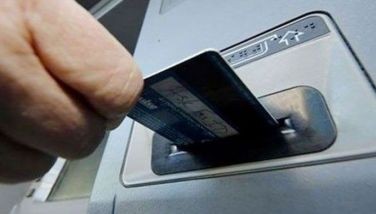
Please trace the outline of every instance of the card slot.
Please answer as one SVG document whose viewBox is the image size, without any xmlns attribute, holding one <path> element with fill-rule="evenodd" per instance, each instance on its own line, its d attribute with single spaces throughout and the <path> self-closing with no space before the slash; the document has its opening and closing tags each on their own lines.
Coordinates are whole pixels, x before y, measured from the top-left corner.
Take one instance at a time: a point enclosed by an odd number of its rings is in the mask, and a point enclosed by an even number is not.
<svg viewBox="0 0 376 214">
<path fill-rule="evenodd" d="M 336 129 L 328 108 L 322 95 L 318 90 L 307 86 L 299 86 L 259 98 L 260 101 L 278 121 L 280 125 L 278 135 L 274 132 L 263 136 L 258 135 L 238 136 L 234 136 L 214 142 L 203 144 L 192 144 L 188 146 L 179 146 L 156 133 L 153 138 L 152 149 L 152 169 L 155 174 L 162 175 L 231 165 L 249 162 L 254 162 L 298 155 L 321 151 L 331 146 L 336 137 Z"/>
</svg>

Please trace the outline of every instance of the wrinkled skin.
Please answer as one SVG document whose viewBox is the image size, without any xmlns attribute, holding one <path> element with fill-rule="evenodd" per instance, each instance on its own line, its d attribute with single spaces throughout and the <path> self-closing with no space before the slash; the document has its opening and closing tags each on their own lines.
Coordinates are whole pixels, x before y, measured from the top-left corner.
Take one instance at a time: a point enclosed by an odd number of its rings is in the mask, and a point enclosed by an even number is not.
<svg viewBox="0 0 376 214">
<path fill-rule="evenodd" d="M 56 156 L 61 156 L 70 159 L 80 158 L 88 155 L 94 150 L 105 134 L 106 130 L 116 127 L 134 104 L 143 86 L 142 76 L 131 56 L 92 16 L 72 0 L 2 0 L 0 7 L 0 45 L 0 182 L 20 182 L 40 177 L 53 165 Z"/>
</svg>

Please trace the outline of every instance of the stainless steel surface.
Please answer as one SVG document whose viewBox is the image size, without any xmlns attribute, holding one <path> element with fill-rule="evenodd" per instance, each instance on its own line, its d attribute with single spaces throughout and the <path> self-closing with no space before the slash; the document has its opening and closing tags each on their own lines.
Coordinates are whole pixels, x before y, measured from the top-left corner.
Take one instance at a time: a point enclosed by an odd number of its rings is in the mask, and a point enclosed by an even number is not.
<svg viewBox="0 0 376 214">
<path fill-rule="evenodd" d="M 319 165 L 217 178 L 190 181 L 133 188 L 124 188 L 119 181 L 120 168 L 131 126 L 131 121 L 127 120 L 111 134 L 97 178 L 90 206 L 89 213 L 249 213 L 375 213 L 376 179 L 375 158 Z M 145 74 L 149 74 L 208 47 L 219 49 L 225 48 L 237 42 L 256 35 L 284 22 L 306 13 L 319 10 L 328 12 L 336 21 L 363 67 L 369 75 L 376 79 L 376 63 L 374 59 L 376 47 L 373 37 L 376 33 L 374 12 L 376 8 L 376 2 L 356 0 L 352 1 L 333 0 L 299 1 L 266 1 L 262 0 L 244 1 L 222 0 L 185 1 L 160 16 L 161 0 L 154 0 L 150 3 L 135 55 Z M 357 82 L 351 77 L 345 75 L 338 77 L 349 82 Z M 331 59 L 330 64 L 341 64 L 341 60 Z M 352 103 L 356 108 L 362 104 Z M 307 79 L 317 76 L 312 73 Z M 346 84 L 337 86 L 346 89 Z M 356 98 L 364 95 L 356 93 Z M 320 63 L 313 66 L 321 67 Z M 277 64 L 271 67 L 278 68 Z"/>
<path fill-rule="evenodd" d="M 97 18 L 99 18 L 101 17 L 113 8 L 118 4 L 124 0 L 76 0 L 79 4 L 87 10 Z"/>
<path fill-rule="evenodd" d="M 67 201 L 53 202 L 46 203 L 36 202 L 34 200 L 30 199 L 23 200 L 22 203 L 18 204 L 14 206 L 10 214 L 52 214 L 50 213 L 59 214 L 82 214 L 87 213 L 88 206 L 89 200 L 87 197 L 86 199 L 68 200 Z"/>
<path fill-rule="evenodd" d="M 324 19 L 330 29 L 330 33 L 277 53 L 239 67 L 235 71 L 247 86 L 258 97 L 297 86 L 304 85 L 311 86 L 317 89 L 324 95 L 337 127 L 338 133 L 337 138 L 333 146 L 323 152 L 257 162 L 203 170 L 172 174 L 160 176 L 155 174 L 151 168 L 151 148 L 153 132 L 139 124 L 135 124 L 125 160 L 122 178 L 125 186 L 145 185 L 147 184 L 217 176 L 230 175 L 238 173 L 253 172 L 306 165 L 319 164 L 336 161 L 369 157 L 376 155 L 376 135 L 373 131 L 376 127 L 376 94 L 349 50 L 335 28 L 335 26 L 327 16 L 318 14 L 313 14 L 308 17 L 320 17 Z"/>
<path fill-rule="evenodd" d="M 46 199 L 49 201 L 57 201 L 72 200 L 84 198 L 89 198 L 91 194 L 97 172 L 98 170 L 99 164 L 102 158 L 105 143 L 102 143 L 92 154 L 85 158 L 78 160 L 71 161 L 67 161 L 64 168 L 61 172 L 59 178 L 53 183 L 51 192 Z"/>
<path fill-rule="evenodd" d="M 229 0 L 217 1 L 210 0 L 198 1 L 185 1 L 164 15 L 159 14 L 161 0 L 155 0 L 150 2 L 148 13 L 142 31 L 135 56 L 145 74 L 150 74 L 195 53 L 207 48 L 223 49 L 247 38 L 252 37 L 301 15 L 315 11 L 326 11 L 334 18 L 353 49 L 371 76 L 376 79 L 376 64 L 372 59 L 376 45 L 372 36 L 375 30 L 372 26 L 376 19 L 373 14 L 376 9 L 376 3 L 371 0 L 356 0 L 344 2 L 340 0 L 325 1 L 327 0 L 303 1 L 290 0 L 283 2 L 274 2 L 258 0 L 250 1 L 233 1 Z"/>
<path fill-rule="evenodd" d="M 160 14 L 162 14 L 166 13 L 171 10 L 175 7 L 179 5 L 180 4 L 186 0 L 162 0 L 161 6 L 160 9 Z"/>
<path fill-rule="evenodd" d="M 92 13 L 94 17 L 98 19 L 105 15 L 108 12 L 122 2 L 124 0 L 102 0 L 99 2 L 91 8 L 89 9 L 90 13 Z"/>
<path fill-rule="evenodd" d="M 12 210 L 13 206 L 21 201 L 26 193 L 30 185 L 30 183 L 22 183 L 20 184 L 10 185 L 4 184 L 0 184 L 0 213 L 3 214 L 7 214 Z"/>
<path fill-rule="evenodd" d="M 363 160 L 328 164 L 259 173 L 184 182 L 118 190 L 116 202 L 115 213 L 162 213 L 166 214 L 183 213 L 219 213 L 223 214 L 258 213 L 302 213 L 306 214 L 325 213 L 355 213 L 370 214 L 376 212 L 376 206 L 374 202 L 376 188 L 375 181 L 376 175 L 375 158 Z"/>
<path fill-rule="evenodd" d="M 59 178 L 60 177 L 66 163 L 66 159 L 58 158 L 53 166 L 40 180 L 35 188 L 32 187 L 31 192 L 29 193 L 35 200 L 43 202 L 47 200 L 53 189 Z"/>
<path fill-rule="evenodd" d="M 103 142 L 96 150 L 95 152 L 87 157 L 80 160 L 70 161 L 59 158 L 50 171 L 41 178 L 31 183 L 29 189 L 22 199 L 14 203 L 15 205 L 12 210 L 11 214 L 29 214 L 36 213 L 40 214 L 53 212 L 58 213 L 86 213 L 88 205 L 89 199 L 97 172 L 100 160 L 101 160 L 105 144 Z"/>
</svg>

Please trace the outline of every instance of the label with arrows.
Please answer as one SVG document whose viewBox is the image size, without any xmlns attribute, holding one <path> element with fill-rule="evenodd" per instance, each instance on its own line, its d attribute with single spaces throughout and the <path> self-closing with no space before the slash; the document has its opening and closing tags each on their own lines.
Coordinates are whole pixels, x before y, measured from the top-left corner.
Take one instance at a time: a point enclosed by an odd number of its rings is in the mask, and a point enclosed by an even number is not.
<svg viewBox="0 0 376 214">
<path fill-rule="evenodd" d="M 330 31 L 324 20 L 318 16 L 311 16 L 282 27 L 278 29 L 258 37 L 242 43 L 239 45 L 226 50 L 222 52 L 225 59 L 229 62 L 231 66 L 235 68 L 281 51 L 308 41 L 328 34 Z"/>
</svg>

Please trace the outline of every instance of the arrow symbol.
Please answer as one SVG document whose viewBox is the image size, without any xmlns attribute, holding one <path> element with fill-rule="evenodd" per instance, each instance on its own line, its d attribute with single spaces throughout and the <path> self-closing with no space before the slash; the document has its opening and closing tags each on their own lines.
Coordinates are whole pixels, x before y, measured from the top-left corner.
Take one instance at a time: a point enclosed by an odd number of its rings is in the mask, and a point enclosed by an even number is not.
<svg viewBox="0 0 376 214">
<path fill-rule="evenodd" d="M 279 42 L 279 44 L 284 43 L 288 46 L 290 44 L 289 37 L 291 40 L 295 40 L 297 42 L 301 41 L 300 40 L 300 38 L 298 38 L 304 34 L 304 32 L 296 31 L 287 31 L 284 35 Z M 293 35 L 293 37 L 289 36 L 292 35 Z M 292 38 L 294 39 L 291 39 Z"/>
</svg>

